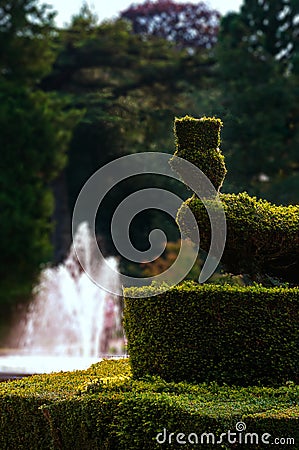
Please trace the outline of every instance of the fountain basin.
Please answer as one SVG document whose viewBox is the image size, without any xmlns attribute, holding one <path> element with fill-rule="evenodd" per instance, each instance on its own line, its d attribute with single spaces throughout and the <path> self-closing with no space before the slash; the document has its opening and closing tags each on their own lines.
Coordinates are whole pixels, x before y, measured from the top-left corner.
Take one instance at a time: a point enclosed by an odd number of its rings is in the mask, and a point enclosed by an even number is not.
<svg viewBox="0 0 299 450">
<path fill-rule="evenodd" d="M 96 357 L 57 356 L 41 355 L 8 355 L 0 357 L 0 379 L 17 378 L 24 376 L 64 371 L 82 370 L 87 369 L 91 365 L 102 360 L 102 358 Z"/>
</svg>

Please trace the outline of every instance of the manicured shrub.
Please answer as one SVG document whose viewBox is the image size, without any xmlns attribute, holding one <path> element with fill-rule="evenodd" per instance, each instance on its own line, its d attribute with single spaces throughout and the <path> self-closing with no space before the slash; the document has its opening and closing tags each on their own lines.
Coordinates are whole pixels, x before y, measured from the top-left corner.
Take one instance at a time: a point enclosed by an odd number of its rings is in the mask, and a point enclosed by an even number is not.
<svg viewBox="0 0 299 450">
<path fill-rule="evenodd" d="M 258 200 L 244 192 L 237 194 L 219 194 L 218 199 L 220 199 L 226 215 L 227 225 L 227 239 L 224 254 L 222 260 L 227 271 L 237 274 L 246 273 L 259 280 L 264 281 L 267 274 L 298 285 L 299 257 L 299 205 L 293 206 L 280 206 L 274 205 L 264 200 Z M 219 149 L 220 139 L 220 130 L 222 123 L 220 119 L 205 117 L 201 119 L 197 119 L 188 116 L 175 120 L 174 128 L 176 143 L 176 150 L 175 155 L 182 157 L 195 165 L 210 179 L 216 190 L 220 191 L 226 172 L 224 158 Z M 193 211 L 200 231 L 201 247 L 208 252 L 210 245 L 210 222 L 205 207 L 199 198 L 194 195 L 184 203 L 178 213 L 177 221 L 184 229 L 184 216 L 187 205 Z M 179 165 L 174 159 L 171 163 L 172 167 L 179 173 Z M 181 178 L 191 177 L 189 173 L 181 173 Z M 200 190 L 202 180 L 198 179 L 198 186 Z M 185 234 L 189 235 L 191 230 L 185 229 Z M 209 201 L 213 203 L 213 199 Z"/>
<path fill-rule="evenodd" d="M 226 243 L 222 260 L 227 272 L 238 273 L 247 273 L 253 276 L 257 274 L 268 274 L 278 276 L 294 281 L 298 279 L 299 231 L 299 205 L 281 206 L 274 205 L 264 200 L 258 200 L 254 197 L 250 197 L 246 192 L 238 194 L 220 194 L 220 199 L 226 215 L 227 231 Z M 178 213 L 177 219 L 188 237 L 188 228 L 184 226 L 184 211 L 187 206 L 191 209 L 196 219 L 199 229 L 202 249 L 208 251 L 210 244 L 210 230 L 209 219 L 206 209 L 201 200 L 194 196 L 184 203 Z"/>
<path fill-rule="evenodd" d="M 174 128 L 176 148 L 175 156 L 185 159 L 200 168 L 203 173 L 209 178 L 216 190 L 219 190 L 222 185 L 226 173 L 226 169 L 223 156 L 218 148 L 220 144 L 220 129 L 222 125 L 221 119 L 205 117 L 198 119 L 188 116 L 175 119 Z M 174 169 L 176 169 L 175 159 L 172 163 Z M 181 178 L 185 179 L 183 173 Z"/>
<path fill-rule="evenodd" d="M 0 442 L 0 449 L 27 450 L 61 449 L 88 450 L 136 450 L 170 448 L 183 448 L 177 441 L 178 433 L 184 433 L 186 442 L 185 449 L 192 449 L 197 446 L 187 441 L 192 432 L 192 442 L 197 434 L 199 444 L 203 442 L 205 448 L 214 449 L 217 444 L 213 443 L 211 434 L 207 445 L 208 433 L 214 433 L 216 442 L 222 433 L 236 432 L 236 423 L 242 421 L 247 425 L 246 432 L 258 434 L 259 442 L 255 445 L 249 445 L 253 450 L 265 448 L 261 441 L 262 435 L 268 432 L 270 443 L 274 442 L 275 438 L 288 437 L 294 440 L 293 448 L 299 440 L 298 417 L 299 411 L 298 403 L 299 387 L 290 383 L 275 388 L 265 387 L 238 388 L 226 386 L 220 386 L 216 383 L 195 385 L 197 384 L 167 382 L 159 377 L 148 377 L 142 380 L 136 380 L 132 378 L 128 360 L 104 361 L 85 371 L 36 376 L 17 381 L 0 384 L 0 415 L 1 419 Z M 233 448 L 225 436 L 219 448 Z M 237 448 L 248 448 L 248 445 L 239 444 Z M 156 442 L 159 433 L 160 443 Z M 241 434 L 244 442 L 245 432 Z"/>
<path fill-rule="evenodd" d="M 130 369 L 126 360 L 119 361 L 105 361 L 98 367 L 94 365 L 86 371 L 64 372 L 48 375 L 37 375 L 17 381 L 0 383 L 0 449 L 18 450 L 75 449 L 87 449 L 106 448 L 102 442 L 106 439 L 113 409 L 109 412 L 110 407 L 113 403 L 113 399 L 107 402 L 104 398 L 90 405 L 90 394 L 89 384 L 101 377 L 105 379 L 112 373 L 114 377 L 120 376 L 125 377 L 130 374 Z M 84 392 L 89 395 L 84 397 Z M 96 428 L 99 421 L 99 429 Z M 101 429 L 100 422 L 104 426 Z"/>
<path fill-rule="evenodd" d="M 143 288 L 144 298 L 130 298 L 131 290 L 126 290 L 125 311 L 125 326 L 128 339 L 128 349 L 134 377 L 138 378 L 148 375 L 158 375 L 169 381 L 209 382 L 213 381 L 246 386 L 259 383 L 273 385 L 290 380 L 295 382 L 299 381 L 299 325 L 298 321 L 299 305 L 299 289 L 251 287 L 207 285 L 200 285 L 190 282 L 186 282 L 154 297 L 155 287 Z"/>
</svg>

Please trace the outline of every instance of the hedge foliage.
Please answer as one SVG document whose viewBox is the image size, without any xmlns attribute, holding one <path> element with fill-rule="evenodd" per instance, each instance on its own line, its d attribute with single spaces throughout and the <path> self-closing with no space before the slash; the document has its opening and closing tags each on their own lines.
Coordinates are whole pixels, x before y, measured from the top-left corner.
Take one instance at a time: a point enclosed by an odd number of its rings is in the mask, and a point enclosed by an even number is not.
<svg viewBox="0 0 299 450">
<path fill-rule="evenodd" d="M 174 127 L 176 150 L 174 155 L 187 160 L 200 168 L 203 173 L 208 177 L 217 191 L 219 190 L 222 185 L 226 172 L 224 157 L 218 148 L 220 144 L 220 129 L 222 124 L 221 119 L 205 117 L 198 119 L 188 116 L 181 118 L 175 118 Z M 172 163 L 174 169 L 176 169 L 175 163 Z M 184 175 L 181 176 L 184 180 Z"/>
<path fill-rule="evenodd" d="M 258 285 L 247 287 L 235 286 L 201 285 L 191 282 L 185 282 L 164 293 L 152 297 L 156 288 L 146 287 L 143 292 L 144 298 L 130 298 L 131 290 L 126 290 L 125 311 L 125 327 L 128 339 L 128 348 L 134 377 L 138 378 L 147 375 L 157 375 L 169 381 L 216 382 L 246 386 L 254 384 L 275 385 L 282 382 L 299 382 L 299 289 L 275 288 L 265 288 Z"/>
<path fill-rule="evenodd" d="M 299 257 L 299 205 L 293 206 L 280 206 L 274 205 L 264 200 L 258 200 L 245 192 L 237 194 L 218 194 L 224 209 L 227 221 L 227 239 L 224 254 L 222 260 L 227 271 L 235 274 L 246 273 L 261 280 L 267 275 L 275 276 L 285 281 L 298 285 Z M 208 177 L 214 186 L 219 192 L 226 174 L 226 169 L 223 156 L 218 148 L 220 141 L 220 131 L 222 124 L 220 119 L 205 117 L 198 119 L 187 116 L 176 120 L 174 128 L 176 144 L 176 150 L 175 155 L 182 157 L 195 165 Z M 184 227 L 184 215 L 188 205 L 193 212 L 198 225 L 202 248 L 208 252 L 210 245 L 210 222 L 203 204 L 199 198 L 194 195 L 184 203 L 178 213 L 177 221 L 184 230 L 186 235 L 191 231 Z M 174 159 L 171 163 L 172 167 L 179 172 Z M 191 175 L 187 174 L 181 174 L 182 181 Z M 200 190 L 201 180 L 197 182 Z"/>
<path fill-rule="evenodd" d="M 237 194 L 218 194 L 226 215 L 227 231 L 226 244 L 222 260 L 228 272 L 237 273 L 247 273 L 251 275 L 258 273 L 267 273 L 280 276 L 290 280 L 298 278 L 299 232 L 299 205 L 281 206 L 274 205 L 265 200 L 258 200 L 254 197 L 250 197 L 246 192 Z M 210 244 L 210 224 L 205 205 L 194 195 L 184 203 L 178 213 L 177 218 L 187 236 L 189 230 L 184 228 L 184 210 L 188 206 L 194 215 L 200 231 L 201 247 L 208 252 Z"/>
<path fill-rule="evenodd" d="M 268 432 L 272 443 L 274 438 L 289 437 L 293 438 L 296 445 L 299 441 L 298 415 L 299 386 L 290 383 L 277 387 L 254 387 L 240 388 L 220 386 L 216 383 L 193 384 L 168 382 L 158 377 L 148 377 L 142 380 L 134 380 L 131 375 L 128 359 L 117 361 L 104 361 L 84 371 L 35 376 L 17 381 L 0 384 L 0 413 L 1 419 L 0 448 L 7 450 L 29 450 L 63 449 L 86 450 L 136 450 L 170 448 L 182 448 L 182 444 L 176 443 L 177 433 L 183 433 L 187 436 L 192 433 L 196 433 L 200 442 L 202 433 L 213 433 L 218 437 L 229 430 L 236 431 L 236 423 L 242 421 L 247 425 L 246 432 L 263 434 Z M 159 440 L 163 440 L 164 429 L 168 431 L 166 444 L 158 444 L 156 438 L 158 433 L 162 433 Z M 224 439 L 221 448 L 229 449 L 237 448 Z M 249 445 L 253 449 L 266 448 L 260 443 L 256 445 Z M 190 449 L 194 448 L 194 444 L 187 443 L 183 448 Z M 214 449 L 216 444 L 208 444 L 205 448 Z M 173 444 L 169 445 L 169 433 L 175 433 L 170 439 Z M 236 446 L 238 448 L 248 448 L 248 444 Z M 207 443 L 207 436 L 203 435 L 203 443 Z"/>
</svg>

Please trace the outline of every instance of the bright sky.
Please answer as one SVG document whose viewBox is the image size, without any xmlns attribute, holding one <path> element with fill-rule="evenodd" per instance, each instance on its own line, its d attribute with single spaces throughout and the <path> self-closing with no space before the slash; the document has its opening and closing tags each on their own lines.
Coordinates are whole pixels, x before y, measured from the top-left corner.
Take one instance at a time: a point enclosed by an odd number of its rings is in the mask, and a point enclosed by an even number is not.
<svg viewBox="0 0 299 450">
<path fill-rule="evenodd" d="M 92 0 L 87 0 L 85 1 L 98 16 L 100 21 L 107 19 L 115 18 L 121 10 L 122 11 L 127 8 L 133 3 L 137 4 L 140 3 L 144 3 L 144 0 Z M 70 21 L 71 16 L 78 13 L 84 1 L 85 0 L 40 0 L 41 3 L 46 3 L 53 6 L 53 9 L 59 13 L 56 17 L 56 22 L 58 26 L 62 26 Z M 238 11 L 243 1 L 241 0 L 206 0 L 205 2 L 210 8 L 218 10 L 223 15 L 230 11 Z M 179 3 L 189 2 L 198 4 L 199 0 L 175 0 Z"/>
</svg>

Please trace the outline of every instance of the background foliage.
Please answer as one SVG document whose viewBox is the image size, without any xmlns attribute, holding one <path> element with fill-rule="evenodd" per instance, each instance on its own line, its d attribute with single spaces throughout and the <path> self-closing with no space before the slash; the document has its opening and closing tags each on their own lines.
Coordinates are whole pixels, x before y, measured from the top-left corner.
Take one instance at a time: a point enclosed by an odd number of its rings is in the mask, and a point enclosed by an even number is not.
<svg viewBox="0 0 299 450">
<path fill-rule="evenodd" d="M 224 114 L 223 119 L 226 125 L 223 134 L 223 144 L 222 149 L 227 159 L 228 173 L 226 188 L 234 191 L 246 189 L 251 194 L 262 196 L 277 203 L 298 203 L 298 169 L 299 165 L 298 154 L 299 134 L 298 109 L 299 53 L 299 6 L 297 2 L 280 0 L 262 1 L 244 1 L 240 14 L 229 14 L 222 20 L 217 49 L 218 71 L 218 81 L 220 89 L 220 99 Z"/>
<path fill-rule="evenodd" d="M 165 151 L 173 154 L 173 118 L 189 114 L 195 116 L 219 116 L 225 121 L 221 146 L 226 159 L 228 174 L 223 191 L 236 192 L 244 189 L 278 203 L 297 203 L 299 195 L 298 160 L 298 79 L 299 67 L 298 44 L 298 3 L 290 0 L 245 0 L 240 12 L 222 17 L 204 3 L 192 4 L 161 0 L 130 7 L 114 20 L 101 23 L 85 4 L 72 18 L 70 24 L 61 29 L 55 28 L 55 13 L 35 0 L 0 1 L 0 113 L 1 131 L 0 142 L 2 155 L 0 176 L 1 192 L 1 250 L 6 265 L 1 275 L 0 304 L 12 304 L 29 292 L 42 263 L 62 261 L 71 241 L 70 224 L 72 207 L 83 184 L 92 173 L 106 163 L 122 155 L 143 151 Z M 116 252 L 110 239 L 109 223 L 112 212 L 126 194 L 152 183 L 180 193 L 184 199 L 190 196 L 183 186 L 155 180 L 140 181 L 112 193 L 104 205 L 97 226 L 97 231 L 107 254 Z M 179 237 L 175 224 L 152 210 L 137 217 L 132 229 L 136 247 L 147 248 L 149 230 L 159 225 L 166 230 L 170 241 L 176 242 Z M 124 270 L 136 274 L 144 269 L 122 262 Z"/>
<path fill-rule="evenodd" d="M 134 33 L 142 35 L 147 37 L 150 36 L 161 38 L 175 43 L 176 47 L 181 48 L 186 48 L 191 52 L 197 52 L 203 49 L 210 49 L 216 44 L 220 19 L 220 12 L 211 9 L 203 2 L 193 3 L 187 2 L 179 4 L 171 0 L 154 1 L 148 0 L 143 3 L 132 5 L 126 10 L 121 13 L 121 18 L 127 19 L 131 23 Z"/>
</svg>

